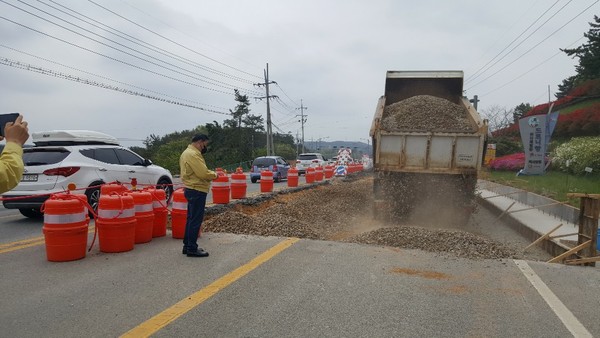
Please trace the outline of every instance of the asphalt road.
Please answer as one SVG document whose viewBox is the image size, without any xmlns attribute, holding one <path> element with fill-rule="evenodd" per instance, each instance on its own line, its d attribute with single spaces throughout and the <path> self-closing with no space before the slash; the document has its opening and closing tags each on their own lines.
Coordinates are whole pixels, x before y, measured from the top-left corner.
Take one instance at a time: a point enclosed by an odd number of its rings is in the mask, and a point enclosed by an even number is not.
<svg viewBox="0 0 600 338">
<path fill-rule="evenodd" d="M 111 254 L 99 252 L 97 243 L 83 260 L 59 263 L 47 262 L 41 230 L 42 221 L 26 219 L 13 210 L 0 210 L 0 331 L 4 337 L 104 337 L 119 336 L 129 332 L 133 336 L 152 334 L 157 337 L 192 336 L 223 337 L 347 337 L 467 337 L 600 336 L 600 322 L 597 315 L 600 304 L 600 273 L 599 269 L 510 260 L 472 260 L 451 258 L 421 251 L 335 242 L 207 233 L 198 241 L 211 255 L 207 258 L 189 258 L 181 254 L 181 241 L 165 236 L 137 246 L 130 252 Z"/>
</svg>

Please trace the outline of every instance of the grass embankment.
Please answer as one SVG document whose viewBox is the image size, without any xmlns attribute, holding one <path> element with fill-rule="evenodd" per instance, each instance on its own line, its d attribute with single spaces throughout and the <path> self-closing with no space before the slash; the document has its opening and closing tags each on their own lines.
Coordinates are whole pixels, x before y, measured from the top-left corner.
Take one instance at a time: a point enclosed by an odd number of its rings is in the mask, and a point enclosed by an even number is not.
<svg viewBox="0 0 600 338">
<path fill-rule="evenodd" d="M 560 172 L 549 172 L 544 175 L 536 176 L 516 176 L 516 173 L 505 171 L 491 171 L 485 175 L 486 179 L 501 184 L 518 188 L 551 198 L 558 201 L 568 201 L 569 205 L 579 208 L 579 198 L 567 198 L 567 193 L 579 193 L 600 194 L 600 176 L 596 174 L 585 176 L 576 176 Z"/>
</svg>

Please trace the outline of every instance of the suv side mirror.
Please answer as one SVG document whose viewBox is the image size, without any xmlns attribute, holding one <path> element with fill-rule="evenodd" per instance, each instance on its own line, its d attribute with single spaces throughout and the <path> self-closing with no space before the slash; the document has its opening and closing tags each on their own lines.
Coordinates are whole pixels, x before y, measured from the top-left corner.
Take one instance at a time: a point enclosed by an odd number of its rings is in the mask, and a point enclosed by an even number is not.
<svg viewBox="0 0 600 338">
<path fill-rule="evenodd" d="M 143 166 L 147 166 L 146 167 L 151 165 L 154 163 L 149 159 L 144 159 Z"/>
</svg>

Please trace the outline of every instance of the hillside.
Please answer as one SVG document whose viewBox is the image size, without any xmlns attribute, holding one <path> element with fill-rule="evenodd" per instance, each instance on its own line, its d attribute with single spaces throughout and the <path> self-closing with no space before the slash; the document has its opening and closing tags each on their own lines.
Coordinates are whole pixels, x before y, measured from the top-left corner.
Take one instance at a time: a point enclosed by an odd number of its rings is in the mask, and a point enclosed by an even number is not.
<svg viewBox="0 0 600 338">
<path fill-rule="evenodd" d="M 566 139 L 579 136 L 595 136 L 600 135 L 600 79 L 587 81 L 587 82 L 571 91 L 568 95 L 550 103 L 547 103 L 536 106 L 523 116 L 529 116 L 547 114 L 552 105 L 552 112 L 559 111 L 559 118 L 553 134 L 553 139 Z M 507 127 L 493 132 L 494 137 L 519 137 L 519 130 L 518 123 L 514 123 Z"/>
</svg>

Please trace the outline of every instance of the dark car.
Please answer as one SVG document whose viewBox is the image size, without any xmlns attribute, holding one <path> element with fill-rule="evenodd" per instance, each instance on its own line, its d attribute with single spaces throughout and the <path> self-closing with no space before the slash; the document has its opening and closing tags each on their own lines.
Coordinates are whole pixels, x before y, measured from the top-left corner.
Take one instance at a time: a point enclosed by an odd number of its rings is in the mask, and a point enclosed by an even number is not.
<svg viewBox="0 0 600 338">
<path fill-rule="evenodd" d="M 250 178 L 252 183 L 256 183 L 260 179 L 261 171 L 268 170 L 273 171 L 273 178 L 275 182 L 279 182 L 283 179 L 287 179 L 287 173 L 291 165 L 283 158 L 279 156 L 263 156 L 257 158 L 253 160 L 252 166 L 250 170 Z"/>
</svg>

